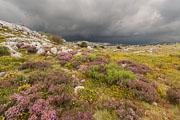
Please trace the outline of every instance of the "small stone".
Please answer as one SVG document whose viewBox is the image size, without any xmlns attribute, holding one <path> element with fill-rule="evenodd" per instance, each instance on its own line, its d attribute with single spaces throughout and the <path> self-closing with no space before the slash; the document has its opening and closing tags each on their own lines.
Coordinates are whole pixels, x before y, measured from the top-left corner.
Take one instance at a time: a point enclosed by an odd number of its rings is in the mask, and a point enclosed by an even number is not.
<svg viewBox="0 0 180 120">
<path fill-rule="evenodd" d="M 82 80 L 81 81 L 81 82 L 85 82 L 85 79 L 84 79 Z"/>
<path fill-rule="evenodd" d="M 37 54 L 41 54 L 45 52 L 43 48 L 40 48 L 37 52 Z"/>
<path fill-rule="evenodd" d="M 2 75 L 6 72 L 0 72 L 0 75 Z"/>
<path fill-rule="evenodd" d="M 155 102 L 152 103 L 154 104 L 152 105 L 157 106 L 157 103 Z"/>
<path fill-rule="evenodd" d="M 74 93 L 76 93 L 77 95 L 77 90 L 80 89 L 84 89 L 84 86 L 77 86 L 76 88 L 75 86 Z"/>
<path fill-rule="evenodd" d="M 47 55 L 51 55 L 51 54 L 48 50 Z"/>
<path fill-rule="evenodd" d="M 57 54 L 58 51 L 56 47 L 52 48 L 51 49 L 51 53 L 56 54 Z"/>
</svg>

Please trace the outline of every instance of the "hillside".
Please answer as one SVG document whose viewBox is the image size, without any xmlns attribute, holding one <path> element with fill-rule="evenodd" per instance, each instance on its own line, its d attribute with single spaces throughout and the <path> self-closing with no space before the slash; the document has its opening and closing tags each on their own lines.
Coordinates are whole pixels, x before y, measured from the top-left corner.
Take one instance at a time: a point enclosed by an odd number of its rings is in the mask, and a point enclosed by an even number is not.
<svg viewBox="0 0 180 120">
<path fill-rule="evenodd" d="M 143 46 L 134 45 L 130 46 L 123 46 L 83 42 L 67 42 L 59 36 L 33 31 L 24 26 L 14 24 L 2 21 L 0 21 L 0 120 L 86 120 L 155 120 L 179 120 L 180 116 L 180 44 L 149 45 Z"/>
</svg>

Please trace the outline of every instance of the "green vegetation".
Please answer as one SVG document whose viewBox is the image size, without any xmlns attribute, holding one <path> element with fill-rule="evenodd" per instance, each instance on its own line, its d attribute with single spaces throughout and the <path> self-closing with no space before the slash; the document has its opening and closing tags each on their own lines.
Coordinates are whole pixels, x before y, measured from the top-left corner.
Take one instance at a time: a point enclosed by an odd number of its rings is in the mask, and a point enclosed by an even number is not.
<svg viewBox="0 0 180 120">
<path fill-rule="evenodd" d="M 28 51 L 34 54 L 29 54 L 25 48 L 18 49 L 16 50 L 24 55 L 21 58 L 11 57 L 6 47 L 0 47 L 0 72 L 4 72 L 0 74 L 0 119 L 29 119 L 34 117 L 36 119 L 46 119 L 48 115 L 48 119 L 89 120 L 126 120 L 131 119 L 136 120 L 141 119 L 145 120 L 158 119 L 177 119 L 180 118 L 179 110 L 180 111 L 179 103 L 180 95 L 180 50 L 168 51 L 169 47 L 174 45 L 161 46 L 161 49 L 154 50 L 152 53 L 133 53 L 139 50 L 146 50 L 152 46 L 139 47 L 133 46 L 132 50 L 125 52 L 115 51 L 113 50 L 128 48 L 123 46 L 105 46 L 101 47 L 97 45 L 91 50 L 87 48 L 87 42 L 81 42 L 80 47 L 74 48 L 73 44 L 69 43 L 63 43 L 61 36 L 52 36 L 51 34 L 41 33 L 46 36 L 57 45 L 51 47 L 57 47 L 58 51 L 62 46 L 64 46 L 74 50 L 68 53 L 60 52 L 57 56 L 53 55 L 43 55 L 36 54 L 36 49 L 31 46 Z M 0 42 L 5 41 L 5 36 L 0 36 Z M 75 55 L 80 51 L 82 55 Z M 45 48 L 45 50 L 50 50 L 50 48 Z M 7 29 L 6 31 L 12 32 Z M 79 87 L 80 89 L 75 90 Z"/>
<path fill-rule="evenodd" d="M 62 37 L 58 35 L 53 35 L 50 40 L 54 42 L 54 43 L 58 45 L 58 44 L 62 44 L 63 42 Z"/>
<path fill-rule="evenodd" d="M 78 45 L 83 48 L 86 48 L 88 46 L 86 42 L 83 41 L 83 42 L 80 43 L 82 44 Z"/>
<path fill-rule="evenodd" d="M 6 56 L 10 55 L 9 49 L 8 48 L 4 46 L 0 46 L 0 58 L 2 56 Z"/>
<path fill-rule="evenodd" d="M 127 84 L 128 80 L 134 80 L 135 76 L 132 72 L 128 71 L 124 71 L 121 67 L 114 64 L 107 64 L 109 65 L 101 66 L 90 66 L 90 70 L 86 72 L 86 76 L 89 77 L 94 78 L 96 80 L 107 83 L 108 85 L 112 85 L 114 84 L 118 85 L 123 84 L 121 83 Z"/>
</svg>

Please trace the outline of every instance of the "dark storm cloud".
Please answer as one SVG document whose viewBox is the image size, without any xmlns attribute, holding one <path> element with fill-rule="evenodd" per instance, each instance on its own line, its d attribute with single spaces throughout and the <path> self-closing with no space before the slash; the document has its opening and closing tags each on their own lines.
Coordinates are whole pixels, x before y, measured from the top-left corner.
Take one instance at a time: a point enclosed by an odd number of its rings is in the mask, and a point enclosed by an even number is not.
<svg viewBox="0 0 180 120">
<path fill-rule="evenodd" d="M 180 41 L 180 1 L 178 0 L 0 0 L 0 19 L 25 25 L 33 29 L 62 35 L 66 38 L 70 40 L 81 40 L 83 39 L 93 41 L 102 41 L 118 43 L 129 43 L 133 44 L 160 42 L 171 42 Z"/>
</svg>

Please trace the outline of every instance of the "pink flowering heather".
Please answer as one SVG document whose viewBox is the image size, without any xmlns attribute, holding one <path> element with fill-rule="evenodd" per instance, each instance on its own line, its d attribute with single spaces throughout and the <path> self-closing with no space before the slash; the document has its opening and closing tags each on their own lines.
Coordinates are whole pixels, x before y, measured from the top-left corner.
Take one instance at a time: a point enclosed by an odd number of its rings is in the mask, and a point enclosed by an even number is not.
<svg viewBox="0 0 180 120">
<path fill-rule="evenodd" d="M 28 53 L 36 53 L 37 51 L 36 47 L 32 46 L 29 46 L 27 49 Z"/>
<path fill-rule="evenodd" d="M 141 117 L 142 113 L 141 109 L 138 109 L 138 107 L 130 101 L 126 101 L 120 100 L 122 101 L 112 101 L 107 104 L 107 107 L 115 110 L 116 112 L 116 113 L 120 119 L 129 120 L 140 120 L 140 115 Z"/>
<path fill-rule="evenodd" d="M 176 104 L 180 104 L 180 89 L 176 88 L 172 89 L 173 88 L 169 89 L 168 88 L 167 95 L 170 102 L 171 103 Z"/>
<path fill-rule="evenodd" d="M 51 67 L 51 64 L 48 62 L 44 60 L 42 61 L 36 61 L 38 62 L 34 61 L 28 61 L 24 63 L 21 65 L 21 69 L 34 69 L 45 70 L 50 67 Z"/>
<path fill-rule="evenodd" d="M 73 55 L 69 53 L 61 52 L 55 57 L 60 60 L 69 61 L 73 59 Z"/>
<path fill-rule="evenodd" d="M 119 65 L 126 64 L 126 68 L 125 66 L 126 69 L 135 73 L 141 73 L 139 74 L 147 73 L 151 73 L 154 71 L 152 69 L 147 66 L 143 64 L 137 64 L 129 60 L 125 59 L 121 59 L 117 62 Z"/>
<path fill-rule="evenodd" d="M 154 102 L 158 100 L 159 96 L 155 88 L 149 84 L 142 81 L 129 81 L 128 86 L 129 84 L 129 86 L 132 90 L 134 97 L 135 98 L 137 98 L 143 101 L 149 102 L 150 103 Z"/>
</svg>

